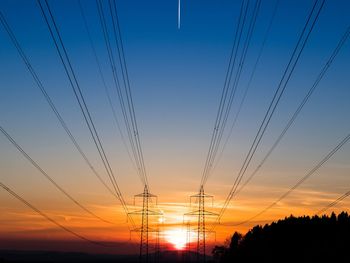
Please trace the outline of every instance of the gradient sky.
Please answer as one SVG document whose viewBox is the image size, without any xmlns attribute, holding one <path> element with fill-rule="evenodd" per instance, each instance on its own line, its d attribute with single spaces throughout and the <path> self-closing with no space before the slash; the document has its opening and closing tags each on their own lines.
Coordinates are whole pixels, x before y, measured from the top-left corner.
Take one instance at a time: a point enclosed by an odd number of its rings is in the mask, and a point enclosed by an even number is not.
<svg viewBox="0 0 350 263">
<path fill-rule="evenodd" d="M 168 231 L 181 228 L 182 216 L 188 209 L 189 196 L 198 189 L 223 85 L 241 2 L 229 0 L 182 0 L 181 30 L 177 29 L 177 0 L 157 1 L 118 0 L 118 10 L 135 107 L 151 190 L 158 195 L 160 208 L 165 212 L 165 224 Z M 43 97 L 2 27 L 0 28 L 0 123 L 48 174 L 86 206 L 117 224 L 112 227 L 89 217 L 77 208 L 50 184 L 4 137 L 0 135 L 0 180 L 26 199 L 61 223 L 93 239 L 100 240 L 125 241 L 129 238 L 128 224 L 120 206 L 96 179 L 73 146 Z M 223 219 L 224 222 L 239 222 L 255 214 L 282 194 L 318 162 L 350 132 L 350 93 L 350 44 L 348 40 L 310 100 L 279 146 L 254 179 L 242 193 L 233 200 Z M 281 0 L 272 28 L 246 100 L 222 159 L 207 184 L 206 191 L 215 196 L 213 211 L 220 209 L 255 135 L 314 1 L 285 1 Z M 134 195 L 142 191 L 142 186 L 131 163 L 114 122 L 89 43 L 77 2 L 68 1 L 49 1 L 87 102 L 125 198 L 130 205 Z M 35 1 L 1 0 L 0 8 L 68 126 L 98 171 L 107 179 L 40 12 Z M 350 1 L 327 1 L 283 97 L 246 175 L 254 169 L 279 134 L 314 81 L 333 50 L 350 23 Z M 245 231 L 256 223 L 262 223 L 291 214 L 312 214 L 350 189 L 349 170 L 350 145 L 346 145 L 313 176 L 279 205 L 250 224 L 238 227 L 218 227 L 217 240 L 221 242 L 235 230 Z M 22 240 L 27 239 L 51 240 L 74 239 L 41 218 L 0 189 L 0 239 Z M 238 90 L 238 100 L 234 101 L 232 112 L 236 112 L 243 89 L 247 83 L 269 22 L 275 1 L 263 0 Z M 94 1 L 82 1 L 92 35 L 115 106 L 122 121 L 118 102 L 114 92 L 112 78 Z M 350 200 L 345 200 L 334 209 L 338 211 L 349 208 Z M 227 126 L 232 124 L 234 113 Z"/>
</svg>

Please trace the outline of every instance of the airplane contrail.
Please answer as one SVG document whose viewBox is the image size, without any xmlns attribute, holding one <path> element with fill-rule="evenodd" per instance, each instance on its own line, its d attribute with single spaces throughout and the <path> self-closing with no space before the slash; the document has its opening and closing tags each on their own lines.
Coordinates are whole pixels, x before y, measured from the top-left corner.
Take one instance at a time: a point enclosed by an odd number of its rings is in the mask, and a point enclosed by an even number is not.
<svg viewBox="0 0 350 263">
<path fill-rule="evenodd" d="M 178 29 L 180 29 L 181 23 L 181 0 L 178 0 Z"/>
</svg>

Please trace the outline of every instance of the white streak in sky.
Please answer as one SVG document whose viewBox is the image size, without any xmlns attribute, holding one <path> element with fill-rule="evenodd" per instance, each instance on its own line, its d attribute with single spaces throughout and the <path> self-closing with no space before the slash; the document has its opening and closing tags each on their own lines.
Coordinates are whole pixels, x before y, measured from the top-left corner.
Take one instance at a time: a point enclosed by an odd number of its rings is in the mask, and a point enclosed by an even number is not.
<svg viewBox="0 0 350 263">
<path fill-rule="evenodd" d="M 178 29 L 180 29 L 181 23 L 181 0 L 178 0 Z"/>
</svg>

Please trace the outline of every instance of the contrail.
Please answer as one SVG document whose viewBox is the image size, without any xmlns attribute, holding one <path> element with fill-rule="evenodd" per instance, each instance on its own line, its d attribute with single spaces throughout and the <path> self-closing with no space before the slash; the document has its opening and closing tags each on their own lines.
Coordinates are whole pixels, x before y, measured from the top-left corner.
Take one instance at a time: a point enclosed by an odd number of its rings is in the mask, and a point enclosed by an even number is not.
<svg viewBox="0 0 350 263">
<path fill-rule="evenodd" d="M 180 12 L 181 8 L 181 0 L 178 0 L 178 29 L 180 29 L 181 23 L 181 10 Z"/>
</svg>

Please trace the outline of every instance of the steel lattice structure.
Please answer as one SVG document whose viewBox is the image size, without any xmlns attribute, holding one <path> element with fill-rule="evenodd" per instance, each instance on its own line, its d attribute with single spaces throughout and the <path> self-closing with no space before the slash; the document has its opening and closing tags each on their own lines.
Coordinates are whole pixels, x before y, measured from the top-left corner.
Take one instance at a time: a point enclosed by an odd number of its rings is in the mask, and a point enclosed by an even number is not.
<svg viewBox="0 0 350 263">
<path fill-rule="evenodd" d="M 197 232 L 197 243 L 196 252 L 197 262 L 206 262 L 206 233 L 214 232 L 206 228 L 206 216 L 218 216 L 218 214 L 205 210 L 205 201 L 207 198 L 212 199 L 213 204 L 213 196 L 211 195 L 205 194 L 203 184 L 200 188 L 200 192 L 190 197 L 190 203 L 192 203 L 192 199 L 195 198 L 198 205 L 198 209 L 197 209 L 185 214 L 185 216 L 197 216 L 197 228 L 193 229 Z M 189 223 L 188 224 L 187 231 L 191 231 Z"/>
<path fill-rule="evenodd" d="M 152 198 L 155 198 L 157 201 L 157 196 L 150 193 L 147 185 L 145 185 L 143 193 L 134 196 L 134 204 L 136 198 L 142 198 L 142 209 L 131 212 L 130 214 L 139 215 L 141 216 L 141 224 L 140 228 L 136 228 L 130 231 L 136 232 L 140 232 L 139 262 L 146 262 L 148 263 L 150 259 L 149 254 L 149 244 L 150 242 L 149 233 L 153 232 L 157 234 L 156 243 L 156 249 L 160 247 L 157 244 L 159 241 L 159 228 L 150 228 L 149 216 L 162 216 L 162 212 L 155 211 L 150 209 L 150 203 L 152 203 Z M 156 252 L 155 254 L 157 254 L 157 250 Z"/>
</svg>

